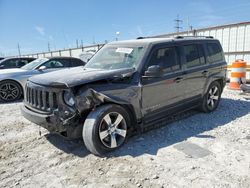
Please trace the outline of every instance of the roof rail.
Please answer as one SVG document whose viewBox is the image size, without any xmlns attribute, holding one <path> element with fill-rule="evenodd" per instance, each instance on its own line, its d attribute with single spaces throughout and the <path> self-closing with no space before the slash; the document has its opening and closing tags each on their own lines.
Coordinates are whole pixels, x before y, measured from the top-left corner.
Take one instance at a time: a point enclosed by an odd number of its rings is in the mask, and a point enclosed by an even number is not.
<svg viewBox="0 0 250 188">
<path fill-rule="evenodd" d="M 157 38 L 172 38 L 177 39 L 192 38 L 205 38 L 212 39 L 215 37 L 211 36 L 183 36 L 179 35 L 174 37 L 164 36 L 153 36 L 143 37 L 139 37 L 135 38 L 139 40 L 140 39 Z"/>
<path fill-rule="evenodd" d="M 149 37 L 138 37 L 135 39 L 144 39 Z"/>
<path fill-rule="evenodd" d="M 212 39 L 215 37 L 211 36 L 177 36 L 173 38 L 177 39 L 190 38 L 208 38 Z"/>
</svg>

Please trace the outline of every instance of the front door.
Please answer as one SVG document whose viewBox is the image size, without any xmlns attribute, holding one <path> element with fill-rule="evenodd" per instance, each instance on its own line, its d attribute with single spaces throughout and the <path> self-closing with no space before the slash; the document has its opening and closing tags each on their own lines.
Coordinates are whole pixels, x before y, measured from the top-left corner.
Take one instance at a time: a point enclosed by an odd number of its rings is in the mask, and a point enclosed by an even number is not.
<svg viewBox="0 0 250 188">
<path fill-rule="evenodd" d="M 158 77 L 150 77 L 142 76 L 142 115 L 144 116 L 145 124 L 147 124 L 147 121 L 153 121 L 156 119 L 162 118 L 167 115 L 173 106 L 180 101 L 184 100 L 185 96 L 183 90 L 185 87 L 184 79 L 185 81 L 185 76 L 183 73 L 178 52 L 178 48 L 175 46 L 167 46 L 165 47 L 160 47 L 153 50 L 151 54 L 145 70 L 147 70 L 149 66 L 159 65 L 162 69 L 163 74 Z"/>
</svg>

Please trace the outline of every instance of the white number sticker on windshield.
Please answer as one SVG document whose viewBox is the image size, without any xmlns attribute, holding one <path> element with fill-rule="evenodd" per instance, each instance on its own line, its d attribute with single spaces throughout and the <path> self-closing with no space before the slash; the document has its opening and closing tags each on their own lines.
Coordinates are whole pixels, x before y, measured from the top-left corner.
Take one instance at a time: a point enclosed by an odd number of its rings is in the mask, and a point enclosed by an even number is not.
<svg viewBox="0 0 250 188">
<path fill-rule="evenodd" d="M 118 48 L 117 47 L 116 52 L 120 53 L 124 53 L 129 54 L 133 51 L 133 48 Z"/>
</svg>

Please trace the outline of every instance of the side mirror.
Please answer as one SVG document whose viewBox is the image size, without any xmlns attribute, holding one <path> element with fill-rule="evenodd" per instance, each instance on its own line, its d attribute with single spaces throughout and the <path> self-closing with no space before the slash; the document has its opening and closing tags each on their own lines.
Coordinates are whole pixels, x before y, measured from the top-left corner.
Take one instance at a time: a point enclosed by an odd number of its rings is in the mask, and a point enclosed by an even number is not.
<svg viewBox="0 0 250 188">
<path fill-rule="evenodd" d="M 157 65 L 155 65 L 148 67 L 148 68 L 145 72 L 144 78 L 145 77 L 161 77 L 163 74 L 163 70 L 161 66 Z"/>
<path fill-rule="evenodd" d="M 47 67 L 46 66 L 42 66 L 37 69 L 40 71 L 44 71 Z"/>
</svg>

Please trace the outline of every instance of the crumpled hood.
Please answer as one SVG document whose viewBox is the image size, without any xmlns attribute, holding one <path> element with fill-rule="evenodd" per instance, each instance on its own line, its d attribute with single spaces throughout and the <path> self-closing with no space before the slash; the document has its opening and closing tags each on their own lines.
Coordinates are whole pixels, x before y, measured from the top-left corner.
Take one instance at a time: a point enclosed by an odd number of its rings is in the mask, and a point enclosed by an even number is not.
<svg viewBox="0 0 250 188">
<path fill-rule="evenodd" d="M 83 67 L 76 67 L 74 68 L 64 69 L 62 70 L 44 74 L 31 77 L 29 80 L 34 83 L 42 85 L 51 86 L 61 86 L 65 85 L 68 87 L 73 87 L 79 85 L 101 80 L 106 79 L 112 79 L 113 77 L 120 76 L 124 74 L 132 73 L 135 71 L 134 68 L 125 69 L 113 70 L 88 69 Z"/>
</svg>

